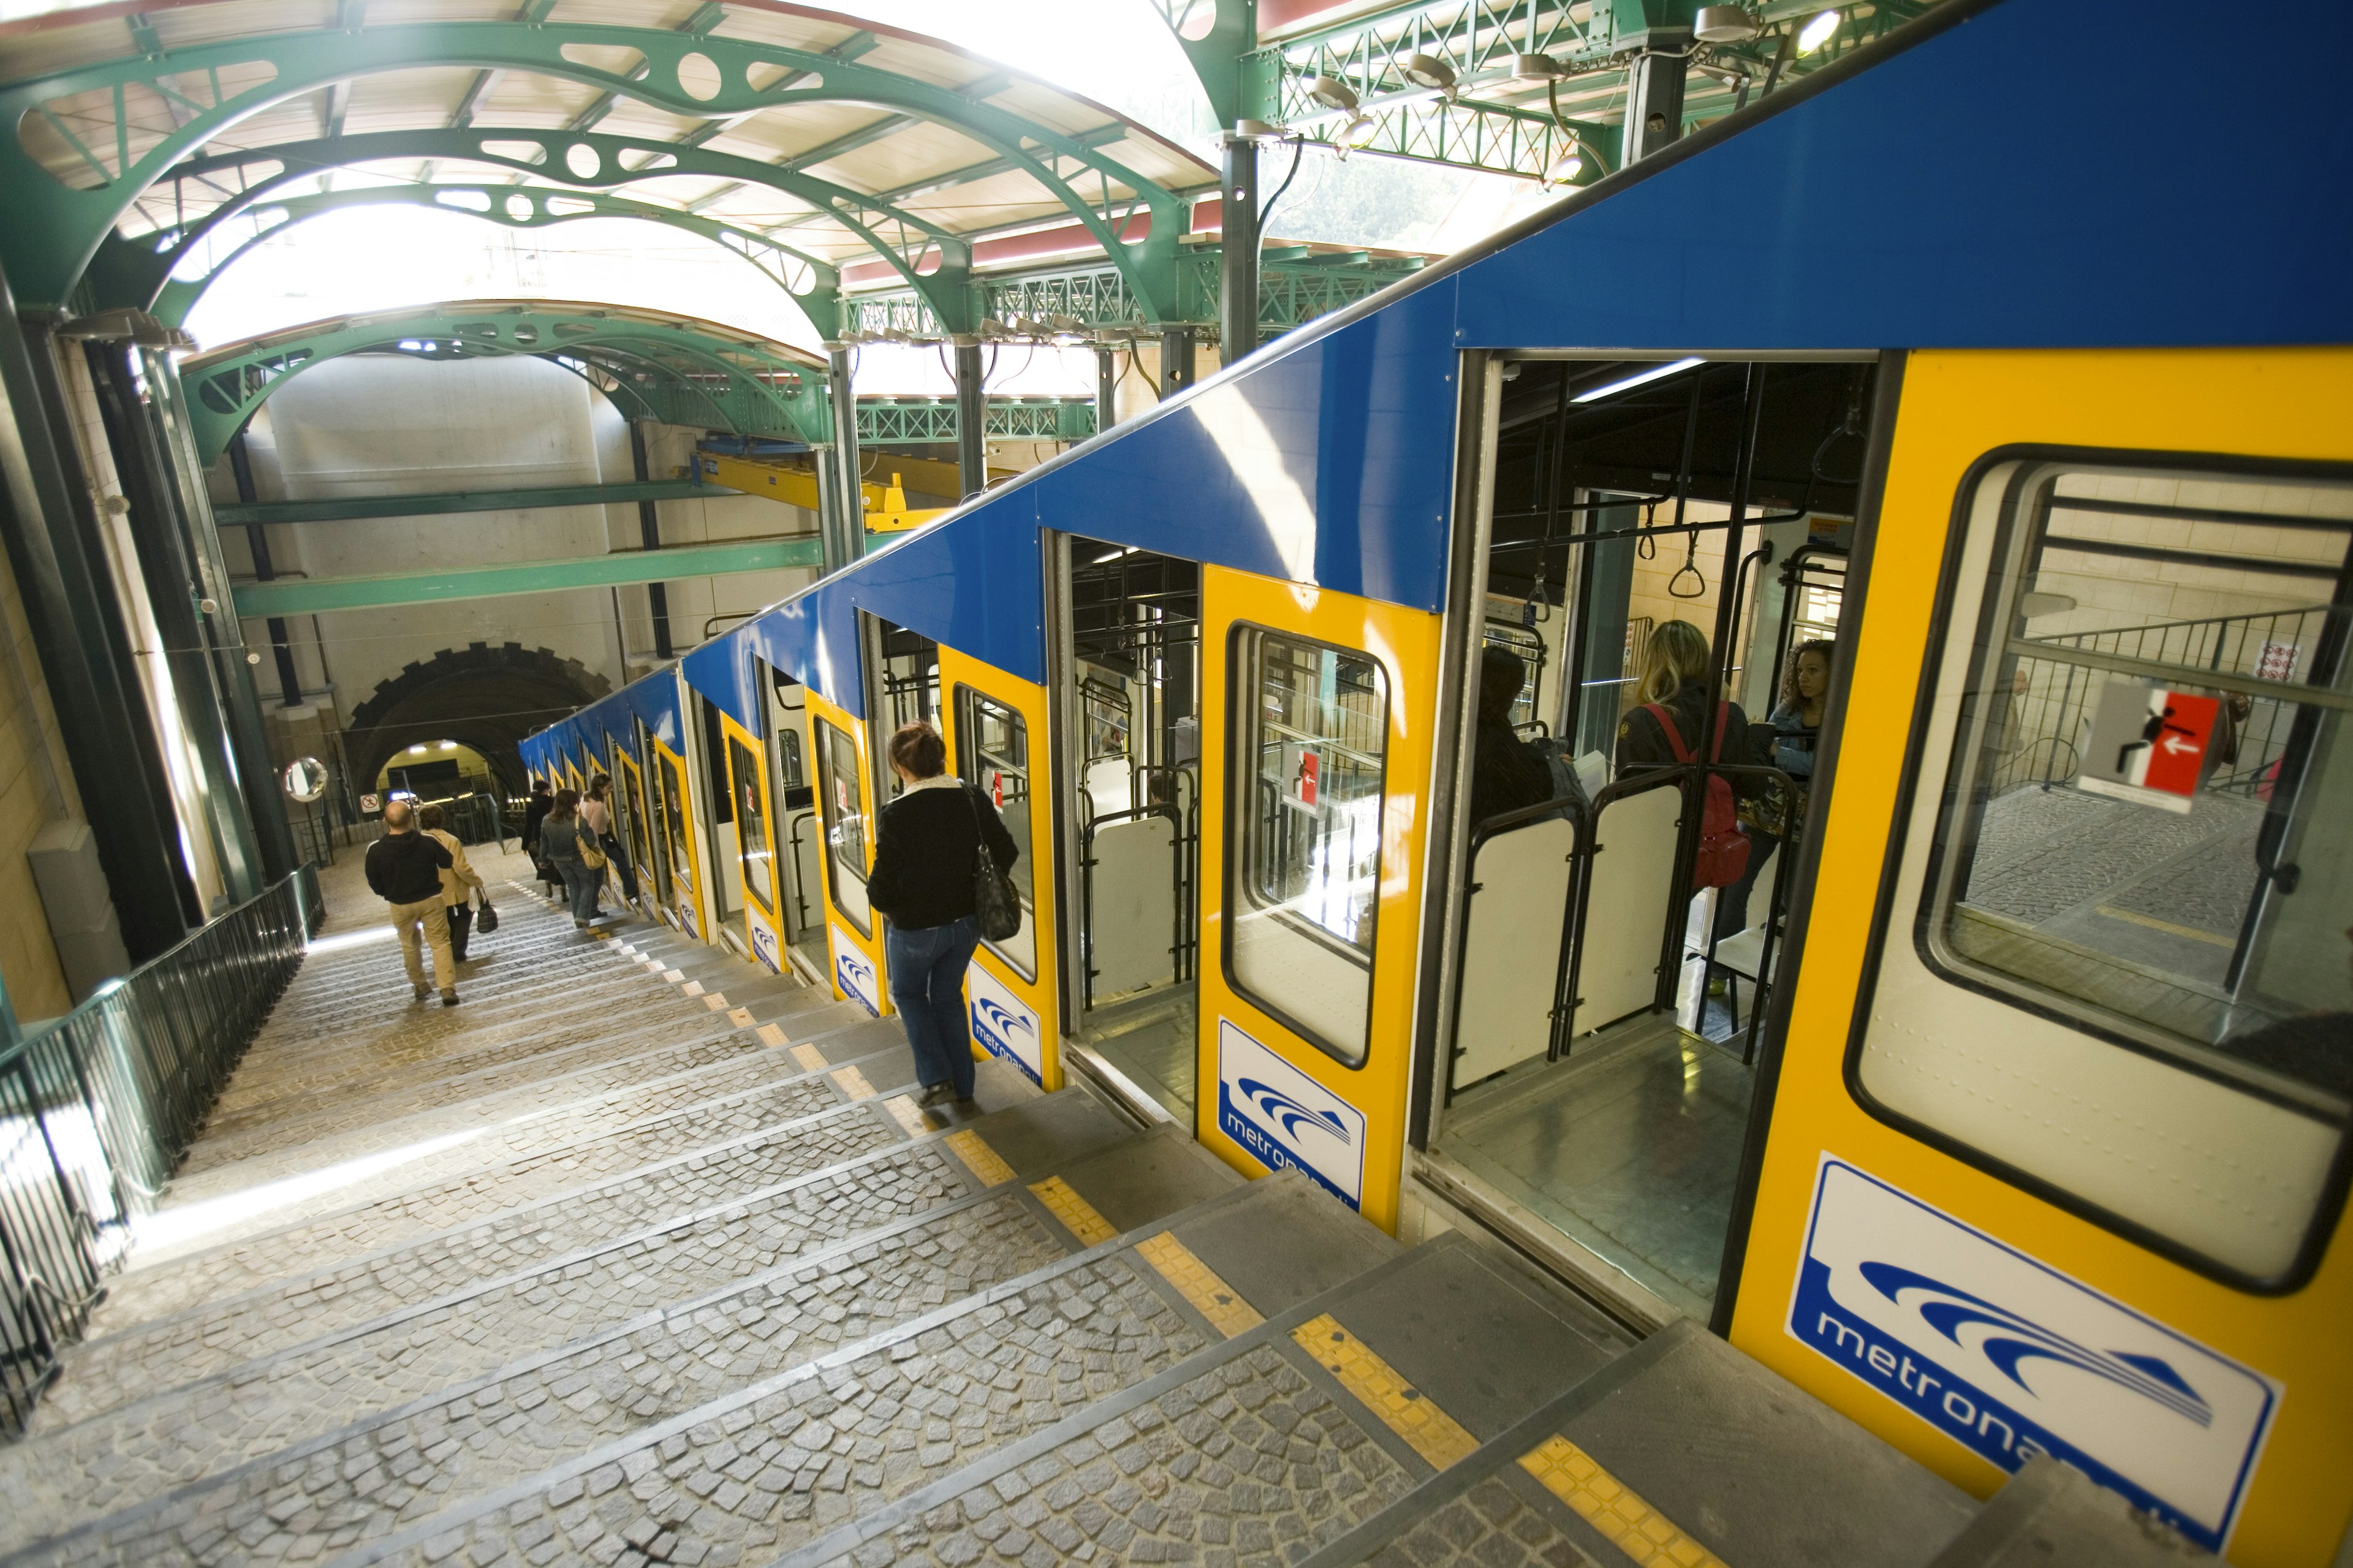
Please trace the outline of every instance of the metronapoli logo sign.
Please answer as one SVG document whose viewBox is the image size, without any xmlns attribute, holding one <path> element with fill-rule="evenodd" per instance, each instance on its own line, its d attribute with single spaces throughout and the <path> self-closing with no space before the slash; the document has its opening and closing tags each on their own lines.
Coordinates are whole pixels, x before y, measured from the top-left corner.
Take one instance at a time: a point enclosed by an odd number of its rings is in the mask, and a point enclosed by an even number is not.
<svg viewBox="0 0 2353 1568">
<path fill-rule="evenodd" d="M 967 992 L 970 1018 L 976 1038 L 993 1055 L 1016 1067 L 1042 1088 L 1041 1031 L 1036 1015 L 981 964 L 975 961 L 967 970 Z"/>
<path fill-rule="evenodd" d="M 2039 1454 L 2066 1461 L 2218 1553 L 2227 1542 L 2282 1393 L 2282 1385 L 1828 1154 L 1821 1160 L 1813 1215 L 1786 1332 L 1994 1464 L 2013 1471 Z"/>
<path fill-rule="evenodd" d="M 1364 1115 L 1227 1020 L 1220 1019 L 1219 1062 L 1219 1129 L 1271 1170 L 1299 1169 L 1353 1208 L 1360 1207 L 1366 1127 Z"/>
<path fill-rule="evenodd" d="M 828 921 L 827 928 L 835 979 L 844 994 L 860 1004 L 873 1016 L 881 1017 L 880 993 L 875 968 L 864 952 L 834 924 Z"/>
</svg>

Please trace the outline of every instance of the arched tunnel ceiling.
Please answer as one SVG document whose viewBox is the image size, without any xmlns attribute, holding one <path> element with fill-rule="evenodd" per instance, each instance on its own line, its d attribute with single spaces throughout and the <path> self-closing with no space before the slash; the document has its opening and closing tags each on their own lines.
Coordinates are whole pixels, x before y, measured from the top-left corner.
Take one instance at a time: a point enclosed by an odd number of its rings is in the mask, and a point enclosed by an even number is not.
<svg viewBox="0 0 2353 1568">
<path fill-rule="evenodd" d="M 373 185 L 520 185 L 613 195 L 761 238 L 798 268 L 861 270 L 914 290 L 951 331 L 976 331 L 980 302 L 968 273 L 973 239 L 1011 229 L 1061 224 L 1104 247 L 1151 322 L 1196 319 L 1204 312 L 1180 281 L 1179 251 L 1193 194 L 1215 188 L 1215 171 L 1170 142 L 1085 100 L 934 40 L 805 6 L 751 0 L 138 0 L 0 26 L 0 192 L 12 218 L 0 231 L 0 258 L 22 300 L 63 304 L 88 268 L 98 305 L 153 305 L 172 267 L 197 265 L 193 247 L 216 224 L 234 249 L 238 215 L 269 201 Z"/>
</svg>

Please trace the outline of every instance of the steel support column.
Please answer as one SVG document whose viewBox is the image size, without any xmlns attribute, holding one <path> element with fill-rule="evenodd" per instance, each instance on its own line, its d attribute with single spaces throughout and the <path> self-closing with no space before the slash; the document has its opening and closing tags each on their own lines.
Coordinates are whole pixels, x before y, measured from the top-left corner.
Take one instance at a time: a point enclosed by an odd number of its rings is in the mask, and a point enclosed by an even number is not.
<svg viewBox="0 0 2353 1568">
<path fill-rule="evenodd" d="M 1258 143 L 1229 131 L 1224 137 L 1221 200 L 1221 265 L 1220 291 L 1221 364 L 1231 364 L 1258 347 L 1259 261 Z"/>
<path fill-rule="evenodd" d="M 829 512 L 821 512 L 822 572 L 829 575 L 861 557 L 864 528 L 860 462 L 850 354 L 843 346 L 828 345 L 828 387 L 833 418 L 834 444 L 831 459 L 836 480 L 832 489 L 833 505 Z"/>
<path fill-rule="evenodd" d="M 79 465 L 58 447 L 48 399 L 56 392 L 45 340 L 20 333 L 13 299 L 0 278 L 0 468 L 6 470 L 0 523 L 85 814 L 98 826 L 97 842 L 129 955 L 135 963 L 164 952 L 185 936 L 194 893 L 175 848 L 177 824 L 159 803 L 161 766 L 141 692 L 127 675 L 127 656 L 101 557 L 92 562 L 96 523 L 88 511 Z"/>
<path fill-rule="evenodd" d="M 1196 329 L 1189 326 L 1172 326 L 1164 329 L 1161 340 L 1161 362 L 1160 395 L 1164 402 L 1194 384 L 1196 378 Z"/>
<path fill-rule="evenodd" d="M 961 501 L 987 489 L 985 374 L 978 341 L 957 338 L 954 349 L 955 385 L 956 403 L 956 443 Z"/>
<path fill-rule="evenodd" d="M 1682 136 L 1687 53 L 1693 42 L 1690 33 L 1655 28 L 1644 36 L 1642 50 L 1629 68 L 1621 166 L 1629 166 L 1673 142 Z"/>
<path fill-rule="evenodd" d="M 665 583 L 656 582 L 646 584 L 657 658 L 667 660 L 674 656 Z M 634 477 L 640 485 L 650 481 L 650 471 L 645 421 L 630 420 L 629 428 Z M 641 549 L 654 552 L 661 547 L 657 501 L 645 498 L 638 502 Z"/>
<path fill-rule="evenodd" d="M 283 707 L 301 707 L 302 700 L 299 675 L 291 651 L 288 626 L 282 617 L 269 617 L 265 626 L 272 648 Z M 259 501 L 245 434 L 241 431 L 231 441 L 227 452 L 239 503 L 250 506 Z M 257 522 L 245 524 L 253 573 L 258 581 L 269 582 L 277 577 L 264 524 Z"/>
<path fill-rule="evenodd" d="M 1098 434 L 1113 427 L 1116 421 L 1116 392 L 1118 378 L 1115 353 L 1109 349 L 1097 349 L 1096 353 L 1098 376 L 1096 393 L 1096 428 Z"/>
<path fill-rule="evenodd" d="M 185 742 L 195 759 L 206 801 L 202 816 L 231 904 L 242 904 L 263 890 L 259 849 L 230 744 L 224 691 L 211 659 L 211 643 L 198 605 L 203 591 L 196 563 L 191 559 L 171 496 L 173 478 L 140 394 L 131 344 L 119 341 L 90 341 L 82 345 L 127 511 L 128 527 Z"/>
</svg>

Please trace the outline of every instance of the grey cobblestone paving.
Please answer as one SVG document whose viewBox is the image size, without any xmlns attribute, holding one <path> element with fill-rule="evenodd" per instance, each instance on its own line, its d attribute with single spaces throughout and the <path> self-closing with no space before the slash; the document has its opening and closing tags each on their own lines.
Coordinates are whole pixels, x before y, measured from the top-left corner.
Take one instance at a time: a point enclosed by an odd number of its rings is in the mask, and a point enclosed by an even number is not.
<svg viewBox="0 0 2353 1568">
<path fill-rule="evenodd" d="M 631 1330 L 372 1422 L 357 1430 L 250 1465 L 23 1558 L 26 1563 L 214 1563 L 235 1560 L 303 1561 L 389 1531 L 475 1495 L 533 1476 L 571 1457 L 1042 1264 L 1062 1251 L 1010 1194 L 958 1214 L 959 1226 L 926 1226 L 819 1260 L 690 1310 L 673 1311 Z M 158 1483 L 146 1460 L 121 1455 L 120 1464 L 73 1478 L 70 1503 L 15 1487 L 27 1519 L 89 1518 L 97 1507 L 121 1507 Z"/>
<path fill-rule="evenodd" d="M 585 1473 L 556 1480 L 524 1499 L 457 1522 L 382 1559 L 395 1564 L 612 1562 L 627 1559 L 717 1563 L 753 1563 L 810 1540 L 888 1500 L 944 1478 L 970 1461 L 1078 1414 L 1085 1405 L 1158 1375 L 1203 1346 L 1202 1337 L 1140 1278 L 1125 1257 L 1113 1254 L 839 1366 L 712 1413 L 687 1429 L 648 1440 Z"/>
<path fill-rule="evenodd" d="M 2198 797 L 2190 813 L 2178 815 L 2063 790 L 2012 789 L 1988 803 L 1968 875 L 1968 902 L 2034 925 L 2110 889 L 2121 889 L 2168 858 L 2212 838 L 2242 829 L 2261 808 L 2208 795 Z"/>
<path fill-rule="evenodd" d="M 1277 1568 L 1330 1542 L 1410 1490 L 1409 1472 L 1271 1344 L 1261 1344 L 1127 1414 L 831 1560 L 827 1568 L 880 1568 L 888 1563 L 972 1568 L 985 1561 L 1041 1568 L 1066 1562 L 1102 1563 L 1188 1561 L 1217 1568 Z"/>
<path fill-rule="evenodd" d="M 1361 1560 L 1369 1568 L 1432 1568 L 1458 1564 L 1487 1568 L 1593 1568 L 1594 1560 L 1566 1536 L 1552 1520 L 1522 1498 L 1503 1479 L 1491 1478 L 1474 1485 L 1467 1493 L 1439 1506 L 1382 1548 Z"/>
<path fill-rule="evenodd" d="M 803 1183 L 777 1198 L 772 1215 L 797 1222 L 809 1245 L 818 1245 L 963 1195 L 970 1185 L 956 1163 L 933 1143 L 890 1151 L 896 1139 L 878 1117 L 850 1115 L 776 1134 L 544 1204 L 254 1294 L 239 1296 L 153 1324 L 103 1336 L 69 1353 L 64 1372 L 36 1409 L 34 1430 L 46 1433 L 269 1355 L 463 1289 L 476 1281 L 517 1274 L 546 1262 L 798 1177 Z M 833 1160 L 860 1160 L 839 1174 L 806 1179 Z"/>
<path fill-rule="evenodd" d="M 821 1080 L 785 1083 L 722 1103 L 709 1103 L 543 1153 L 400 1192 L 185 1258 L 121 1276 L 93 1320 L 97 1332 L 175 1312 L 200 1302 L 506 1212 L 574 1188 L 773 1126 L 809 1109 L 837 1103 Z M 842 1107 L 843 1118 L 875 1123 L 875 1112 L 863 1107 Z"/>
<path fill-rule="evenodd" d="M 396 1097 L 348 1096 L 334 1112 L 285 1121 L 221 1142 L 235 1152 L 211 1163 L 213 1169 L 276 1153 L 314 1167 L 455 1130 L 508 1121 L 570 1105 L 589 1103 L 623 1090 L 656 1086 L 659 1081 L 729 1061 L 758 1059 L 780 1064 L 788 1074 L 803 1070 L 781 1051 L 766 1047 L 752 1030 L 729 1031 L 724 1018 L 707 1018 L 703 1038 L 647 1049 L 617 1062 L 569 1071 L 535 1063 L 510 1070 L 512 1082 L 468 1094 L 454 1087 L 444 1089 L 442 1102 L 404 1106 Z"/>
<path fill-rule="evenodd" d="M 323 1033 L 385 1013 L 410 1012 L 412 994 L 394 945 L 386 941 L 362 971 L 322 974 L 317 990 L 300 984 L 290 988 L 256 1037 L 255 1046 L 271 1052 L 315 1047 Z M 520 1004 L 543 998 L 584 979 L 628 974 L 625 960 L 609 946 L 566 935 L 566 940 L 545 942 L 485 954 L 465 967 L 459 983 L 480 982 L 486 987 L 481 1001 L 491 1012 L 512 1011 Z"/>
<path fill-rule="evenodd" d="M 396 1192 L 419 1184 L 417 1162 L 429 1158 L 431 1172 L 438 1175 L 516 1159 L 612 1131 L 673 1110 L 753 1091 L 781 1077 L 797 1077 L 803 1069 L 784 1051 L 765 1051 L 683 1074 L 660 1084 L 639 1086 L 586 1101 L 565 1104 L 521 1116 L 512 1122 L 428 1151 L 422 1143 L 451 1133 L 427 1134 L 424 1141 L 395 1133 L 390 1149 L 418 1145 L 416 1158 L 368 1174 L 338 1189 L 328 1201 L 346 1204 Z M 334 1161 L 378 1152 L 359 1136 L 322 1149 L 307 1146 L 257 1156 L 175 1184 L 175 1194 L 181 1204 L 195 1203 L 313 1171 Z M 819 1102 L 813 1099 L 800 1109 L 779 1110 L 780 1120 L 805 1113 Z M 826 1092 L 812 1084 L 810 1096 Z"/>
</svg>

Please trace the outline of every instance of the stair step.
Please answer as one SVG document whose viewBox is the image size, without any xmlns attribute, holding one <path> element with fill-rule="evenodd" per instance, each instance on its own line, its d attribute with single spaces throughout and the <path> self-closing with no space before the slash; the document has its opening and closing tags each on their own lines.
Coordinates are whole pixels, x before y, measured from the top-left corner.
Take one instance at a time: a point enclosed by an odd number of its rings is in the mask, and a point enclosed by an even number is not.
<svg viewBox="0 0 2353 1568">
<path fill-rule="evenodd" d="M 1734 1563 L 1739 1568 L 1922 1568 L 1967 1525 L 1977 1506 L 1967 1495 L 1694 1324 L 1679 1321 L 1518 1424 L 1304 1563 L 1302 1568 L 1404 1567 L 1433 1559 L 1518 1563 Z"/>
<path fill-rule="evenodd" d="M 2054 1459 L 2036 1457 L 2009 1480 L 1961 1533 L 1934 1559 L 1931 1568 L 2049 1568 L 2052 1565 L 2098 1564 L 2102 1568 L 2185 1568 L 2197 1563 L 2218 1565 L 2221 1561 L 2135 1507 L 2120 1494 L 2102 1488 L 2079 1470 Z"/>
<path fill-rule="evenodd" d="M 248 1516 L 287 1524 L 286 1510 L 322 1506 L 312 1483 L 332 1473 L 337 1519 L 376 1534 L 425 1510 L 534 1474 L 575 1452 L 1029 1270 L 1084 1247 L 1018 1179 L 775 1266 L 763 1259 L 732 1280 L 677 1274 L 658 1281 L 647 1258 L 615 1258 L 626 1268 L 603 1275 L 571 1269 L 536 1293 L 507 1288 L 474 1297 L 446 1325 L 474 1344 L 506 1323 L 512 1337 L 484 1352 L 474 1368 L 423 1320 L 411 1326 L 415 1359 L 375 1358 L 331 1376 L 332 1359 L 270 1372 L 280 1405 L 241 1422 L 234 1412 L 202 1428 L 159 1418 L 132 1434 L 91 1432 L 82 1446 L 43 1437 L 26 1447 L 43 1462 L 0 1466 L 30 1528 L 53 1531 L 76 1511 L 113 1510 L 27 1559 L 203 1554 L 187 1531 Z M 567 1296 L 598 1310 L 637 1310 L 636 1319 L 599 1330 L 542 1331 L 543 1342 L 515 1354 L 533 1323 L 562 1319 Z M 709 1268 L 723 1269 L 761 1246 L 740 1226 L 708 1249 Z M 1222 1173 L 1188 1152 L 1198 1188 Z M 438 1385 L 396 1406 L 421 1370 Z M 403 1475 L 403 1461 L 431 1464 L 430 1484 Z M 1098 1168 L 1126 1151 L 1082 1153 Z M 489 1309 L 501 1300 L 512 1305 L 503 1321 Z M 983 1118 L 959 1133 L 985 1131 L 996 1119 Z"/>
</svg>

